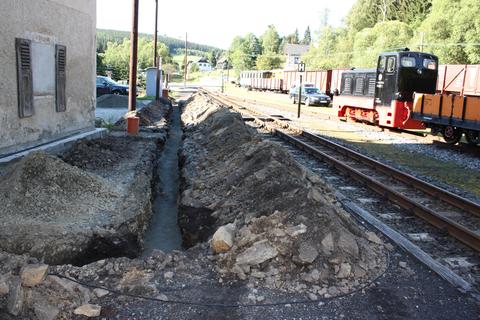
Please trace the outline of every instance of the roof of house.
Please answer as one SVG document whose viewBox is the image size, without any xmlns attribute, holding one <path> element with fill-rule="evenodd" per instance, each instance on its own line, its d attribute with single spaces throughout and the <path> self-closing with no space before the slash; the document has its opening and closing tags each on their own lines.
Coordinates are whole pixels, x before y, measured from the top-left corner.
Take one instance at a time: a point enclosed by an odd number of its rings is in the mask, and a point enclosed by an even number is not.
<svg viewBox="0 0 480 320">
<path fill-rule="evenodd" d="M 305 53 L 309 50 L 310 46 L 309 45 L 291 44 L 285 44 L 284 49 L 284 54 L 297 55 L 301 55 Z"/>
<path fill-rule="evenodd" d="M 209 61 L 205 58 L 203 57 L 201 58 L 197 61 L 195 62 L 200 63 L 209 63 Z"/>
</svg>

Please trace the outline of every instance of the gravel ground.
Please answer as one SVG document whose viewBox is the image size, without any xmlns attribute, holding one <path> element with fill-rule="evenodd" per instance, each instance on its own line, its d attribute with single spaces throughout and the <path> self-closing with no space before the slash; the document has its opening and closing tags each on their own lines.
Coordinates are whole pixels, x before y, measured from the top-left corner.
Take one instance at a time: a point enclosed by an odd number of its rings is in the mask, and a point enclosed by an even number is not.
<svg viewBox="0 0 480 320">
<path fill-rule="evenodd" d="M 480 308 L 479 304 L 457 291 L 431 272 L 402 252 L 395 250 L 390 257 L 390 265 L 385 275 L 368 288 L 346 297 L 328 300 L 296 304 L 293 302 L 308 299 L 304 296 L 283 294 L 275 291 L 265 290 L 254 291 L 244 284 L 227 283 L 221 284 L 209 279 L 208 275 L 201 279 L 186 281 L 177 281 L 164 287 L 165 293 L 172 299 L 199 303 L 214 302 L 225 304 L 251 303 L 246 296 L 253 293 L 265 297 L 265 303 L 282 303 L 278 306 L 264 307 L 216 308 L 147 301 L 138 299 L 109 297 L 102 301 L 103 309 L 102 315 L 108 319 L 249 319 L 386 319 L 390 320 L 395 319 L 478 319 Z M 405 267 L 400 267 L 399 262 L 406 262 Z"/>
<path fill-rule="evenodd" d="M 355 134 L 358 138 L 367 142 L 372 141 L 381 141 L 385 144 L 390 144 L 413 154 L 422 154 L 429 157 L 443 161 L 450 161 L 456 163 L 459 167 L 473 170 L 480 171 L 480 158 L 470 154 L 460 153 L 457 151 L 438 147 L 427 140 L 423 141 L 419 139 L 404 137 L 386 132 L 379 131 L 377 127 L 368 128 L 368 126 L 359 126 L 354 124 L 336 120 L 320 119 L 313 116 L 302 114 L 301 120 L 298 120 L 296 114 L 281 107 L 279 109 L 268 106 L 257 104 L 253 105 L 249 105 L 262 113 L 271 115 L 280 114 L 289 120 L 294 126 L 301 127 L 319 135 L 324 136 L 338 143 L 353 148 L 365 154 L 365 151 L 349 144 L 348 141 L 332 137 L 329 130 L 320 130 L 310 127 L 309 124 L 320 121 L 328 126 L 333 127 L 344 132 L 350 132 Z M 442 182 L 432 177 L 422 175 L 391 160 L 383 157 L 377 154 L 367 154 L 378 160 L 386 163 L 445 189 L 474 201 L 480 203 L 480 197 L 465 190 Z"/>
</svg>

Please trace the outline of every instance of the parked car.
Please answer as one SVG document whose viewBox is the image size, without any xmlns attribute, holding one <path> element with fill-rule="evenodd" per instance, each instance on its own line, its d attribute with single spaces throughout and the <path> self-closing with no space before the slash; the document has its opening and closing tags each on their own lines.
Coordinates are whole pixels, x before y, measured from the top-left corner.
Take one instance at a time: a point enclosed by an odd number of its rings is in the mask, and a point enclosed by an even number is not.
<svg viewBox="0 0 480 320">
<path fill-rule="evenodd" d="M 128 95 L 128 93 L 129 87 L 125 85 L 119 84 L 110 78 L 103 76 L 97 76 L 96 81 L 96 87 L 97 97 L 106 94 Z"/>
<path fill-rule="evenodd" d="M 331 97 L 321 92 L 318 88 L 312 87 L 303 87 L 302 85 L 301 100 L 307 106 L 313 105 L 328 106 L 331 102 Z M 291 90 L 290 94 L 290 98 L 292 103 L 296 104 L 299 98 L 298 87 L 296 87 Z"/>
</svg>

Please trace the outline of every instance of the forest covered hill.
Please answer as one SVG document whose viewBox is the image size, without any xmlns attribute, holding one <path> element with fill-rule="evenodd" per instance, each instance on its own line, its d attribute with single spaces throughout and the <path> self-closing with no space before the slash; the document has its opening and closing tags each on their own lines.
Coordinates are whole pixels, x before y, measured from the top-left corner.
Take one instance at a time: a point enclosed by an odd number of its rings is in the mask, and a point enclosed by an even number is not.
<svg viewBox="0 0 480 320">
<path fill-rule="evenodd" d="M 113 30 L 97 29 L 97 52 L 103 53 L 107 48 L 108 42 L 119 43 L 123 42 L 124 38 L 130 39 L 130 32 Z M 175 55 L 178 51 L 178 49 L 184 49 L 185 44 L 184 40 L 158 35 L 158 41 L 164 44 L 169 48 L 170 54 Z M 218 48 L 211 46 L 189 42 L 188 43 L 189 50 L 195 50 L 203 52 L 220 51 Z M 145 38 L 149 40 L 153 40 L 153 34 L 140 33 L 138 38 Z"/>
</svg>

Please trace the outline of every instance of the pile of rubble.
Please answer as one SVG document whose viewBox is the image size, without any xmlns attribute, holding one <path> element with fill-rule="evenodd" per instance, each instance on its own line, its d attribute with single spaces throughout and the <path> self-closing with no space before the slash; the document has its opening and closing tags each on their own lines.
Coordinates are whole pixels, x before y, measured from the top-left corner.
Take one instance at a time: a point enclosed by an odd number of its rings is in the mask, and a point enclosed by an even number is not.
<svg viewBox="0 0 480 320">
<path fill-rule="evenodd" d="M 168 115 L 171 109 L 172 105 L 171 101 L 162 97 L 159 101 L 154 101 L 147 106 L 137 110 L 126 113 L 121 120 L 114 124 L 122 128 L 126 128 L 126 118 L 134 116 L 139 117 L 142 130 L 146 130 L 159 131 L 167 127 L 167 123 Z"/>
<path fill-rule="evenodd" d="M 184 233 L 190 241 L 194 239 L 202 240 L 211 237 L 216 230 L 212 243 L 219 274 L 223 277 L 231 277 L 249 281 L 258 285 L 290 292 L 306 292 L 328 296 L 348 291 L 383 271 L 386 263 L 382 241 L 375 234 L 361 230 L 335 200 L 330 190 L 321 178 L 300 165 L 280 146 L 274 143 L 261 140 L 256 133 L 244 124 L 240 115 L 220 107 L 202 96 L 198 96 L 184 109 L 183 120 L 187 129 L 183 152 L 184 162 L 183 172 L 184 180 L 181 202 L 184 213 L 180 220 Z M 196 234 L 191 235 L 192 225 L 196 226 Z M 207 219 L 211 225 L 198 225 Z"/>
<path fill-rule="evenodd" d="M 0 319 L 4 315 L 2 309 L 12 316 L 21 316 L 26 319 L 40 319 L 44 320 L 63 319 L 71 319 L 76 315 L 91 317 L 104 316 L 108 314 L 108 306 L 123 298 L 118 293 L 145 296 L 165 301 L 171 298 L 164 293 L 160 293 L 157 287 L 158 283 L 172 283 L 182 269 L 187 274 L 198 272 L 194 269 L 186 269 L 187 257 L 178 251 L 166 255 L 160 251 L 154 251 L 146 260 L 122 258 L 100 260 L 82 267 L 77 267 L 69 265 L 51 266 L 41 263 L 37 259 L 0 252 Z M 92 287 L 83 284 L 97 284 Z"/>
</svg>

